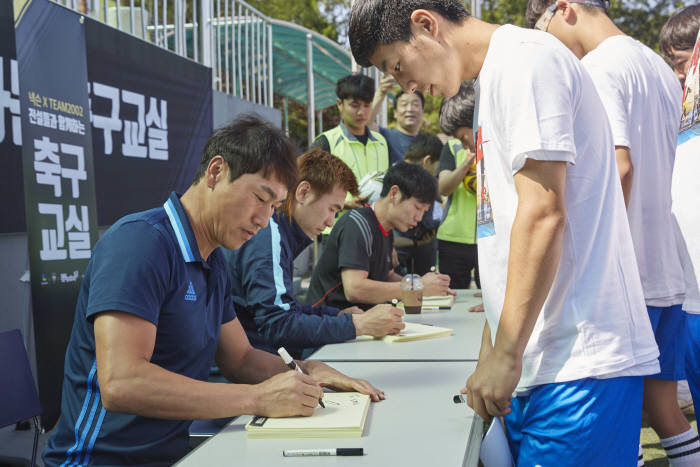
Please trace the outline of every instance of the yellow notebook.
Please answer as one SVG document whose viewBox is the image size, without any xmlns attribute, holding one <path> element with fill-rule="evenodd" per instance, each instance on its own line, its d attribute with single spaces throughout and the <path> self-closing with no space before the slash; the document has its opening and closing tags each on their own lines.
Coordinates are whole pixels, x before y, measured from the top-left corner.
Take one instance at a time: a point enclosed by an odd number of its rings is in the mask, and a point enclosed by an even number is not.
<svg viewBox="0 0 700 467">
<path fill-rule="evenodd" d="M 363 432 L 370 401 L 370 396 L 355 392 L 341 392 L 337 393 L 325 393 L 323 397 L 325 408 L 317 407 L 312 417 L 298 417 L 272 418 L 256 416 L 245 426 L 248 436 L 252 438 L 330 438 L 361 437 Z"/>
<path fill-rule="evenodd" d="M 452 334 L 453 330 L 452 329 L 416 323 L 405 322 L 405 328 L 398 334 L 375 338 L 371 336 L 358 336 L 356 340 L 369 340 L 373 339 L 382 340 L 390 342 L 401 342 L 419 340 L 441 337 Z"/>
</svg>

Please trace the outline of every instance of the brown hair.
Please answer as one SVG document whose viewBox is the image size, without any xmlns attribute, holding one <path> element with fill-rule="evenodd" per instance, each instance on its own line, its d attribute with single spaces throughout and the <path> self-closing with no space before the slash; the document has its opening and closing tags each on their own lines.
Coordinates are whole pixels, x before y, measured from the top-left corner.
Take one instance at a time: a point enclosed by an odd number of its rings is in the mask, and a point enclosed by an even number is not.
<svg viewBox="0 0 700 467">
<path fill-rule="evenodd" d="M 672 48 L 678 51 L 693 50 L 700 27 L 700 5 L 691 5 L 675 12 L 667 21 L 662 28 L 660 34 L 660 41 L 659 48 L 664 56 L 671 58 L 672 52 Z"/>
<path fill-rule="evenodd" d="M 305 153 L 297 159 L 298 173 L 297 183 L 294 189 L 290 189 L 283 210 L 291 220 L 297 187 L 301 182 L 306 181 L 310 184 L 311 188 L 317 196 L 322 196 L 330 192 L 337 186 L 350 193 L 355 197 L 358 193 L 358 186 L 354 173 L 342 160 L 321 149 L 314 149 Z"/>
</svg>

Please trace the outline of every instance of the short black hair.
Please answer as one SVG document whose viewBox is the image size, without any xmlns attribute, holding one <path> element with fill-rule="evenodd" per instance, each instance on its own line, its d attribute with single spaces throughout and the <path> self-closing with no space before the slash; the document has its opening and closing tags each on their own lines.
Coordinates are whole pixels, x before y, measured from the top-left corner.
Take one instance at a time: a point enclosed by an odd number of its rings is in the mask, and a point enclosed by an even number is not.
<svg viewBox="0 0 700 467">
<path fill-rule="evenodd" d="M 461 0 L 354 0 L 351 10 L 349 29 L 349 36 L 352 53 L 357 63 L 365 67 L 371 66 L 369 58 L 373 55 L 379 45 L 386 45 L 401 41 L 406 42 L 411 39 L 410 18 L 413 11 L 420 9 L 432 10 L 451 22 L 458 23 L 470 16 Z"/>
<path fill-rule="evenodd" d="M 386 197 L 392 186 L 397 185 L 404 200 L 413 197 L 422 203 L 430 204 L 441 199 L 438 190 L 437 179 L 421 166 L 404 162 L 400 162 L 391 166 L 384 176 L 382 189 L 380 197 Z"/>
<path fill-rule="evenodd" d="M 373 101 L 375 90 L 375 84 L 374 80 L 362 74 L 350 74 L 338 80 L 336 86 L 336 94 L 338 98 L 342 100 L 349 99 L 355 99 L 370 103 Z"/>
<path fill-rule="evenodd" d="M 671 49 L 682 51 L 691 50 L 694 48 L 700 27 L 700 4 L 685 7 L 673 13 L 661 29 L 659 46 L 660 50 L 668 59 L 672 54 Z"/>
<path fill-rule="evenodd" d="M 236 119 L 229 124 L 215 131 L 206 143 L 201 161 L 193 180 L 193 185 L 197 184 L 203 177 L 211 160 L 218 155 L 225 160 L 229 168 L 231 182 L 245 174 L 262 172 L 263 177 L 273 175 L 290 190 L 295 188 L 297 176 L 296 149 L 293 144 L 280 129 L 254 115 L 245 115 Z"/>
<path fill-rule="evenodd" d="M 424 96 L 422 92 L 418 90 L 416 90 L 412 93 L 418 95 L 421 101 L 421 107 L 424 108 L 425 104 L 425 100 Z M 398 107 L 398 101 L 401 96 L 408 93 L 406 93 L 402 88 L 396 95 L 396 101 Z"/>
<path fill-rule="evenodd" d="M 435 162 L 439 161 L 443 145 L 439 138 L 434 135 L 426 133 L 419 133 L 413 140 L 404 154 L 404 161 L 411 163 L 419 163 L 426 155 L 430 155 L 431 162 Z"/>
<path fill-rule="evenodd" d="M 525 18 L 530 28 L 534 28 L 534 27 L 538 20 L 549 6 L 553 4 L 555 0 L 529 0 L 526 9 Z M 596 14 L 600 11 L 608 16 L 608 8 L 609 4 L 604 0 L 595 0 L 600 5 L 595 5 L 591 3 L 581 3 L 582 0 L 572 0 L 572 3 L 576 4 L 589 14 Z"/>
<path fill-rule="evenodd" d="M 457 94 L 449 98 L 444 99 L 441 104 L 439 116 L 439 123 L 442 132 L 449 136 L 453 136 L 459 127 L 464 127 L 473 128 L 473 120 L 475 104 L 475 92 L 471 82 L 466 81 L 461 84 Z"/>
</svg>

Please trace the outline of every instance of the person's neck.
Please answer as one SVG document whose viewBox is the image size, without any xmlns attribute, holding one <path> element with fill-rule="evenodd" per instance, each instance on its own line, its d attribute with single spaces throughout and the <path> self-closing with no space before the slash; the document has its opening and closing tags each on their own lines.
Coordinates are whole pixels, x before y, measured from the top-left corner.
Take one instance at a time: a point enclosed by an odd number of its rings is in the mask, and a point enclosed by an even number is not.
<svg viewBox="0 0 700 467">
<path fill-rule="evenodd" d="M 605 40 L 613 36 L 624 34 L 609 18 L 601 13 L 591 16 L 584 13 L 579 13 L 577 21 L 581 23 L 577 25 L 576 33 L 576 37 L 583 50 L 584 56 L 599 46 Z"/>
<path fill-rule="evenodd" d="M 363 126 L 360 128 L 353 127 L 344 122 L 344 124 L 350 133 L 356 136 L 364 136 L 366 133 L 366 126 Z"/>
<path fill-rule="evenodd" d="M 301 221 L 300 223 L 298 203 L 297 205 L 296 201 L 293 209 L 293 213 L 291 217 L 292 218 L 294 222 L 296 222 L 300 229 L 309 239 L 313 239 L 313 234 L 311 234 L 305 231 L 303 227 L 303 223 Z M 287 215 L 286 212 L 285 215 Z"/>
<path fill-rule="evenodd" d="M 416 126 L 415 128 L 408 128 L 397 125 L 397 130 L 404 134 L 411 136 L 417 136 L 420 130 L 420 126 Z"/>
<path fill-rule="evenodd" d="M 374 205 L 373 204 L 373 209 L 378 221 L 384 230 L 388 232 L 395 227 L 393 225 L 389 219 L 389 212 L 390 202 L 388 197 L 383 197 L 376 201 Z"/>
<path fill-rule="evenodd" d="M 499 26 L 482 21 L 474 17 L 470 16 L 462 23 L 453 27 L 453 29 L 446 40 L 459 51 L 462 68 L 462 80 L 470 79 L 474 79 L 479 75 L 487 54 L 492 36 L 494 32 Z"/>
<path fill-rule="evenodd" d="M 187 216 L 193 231 L 199 252 L 201 257 L 206 261 L 209 256 L 218 245 L 214 239 L 213 233 L 207 228 L 208 224 L 206 220 L 208 214 L 206 203 L 204 197 L 205 192 L 207 188 L 204 180 L 200 180 L 197 184 L 190 186 L 180 199 L 184 211 Z"/>
</svg>

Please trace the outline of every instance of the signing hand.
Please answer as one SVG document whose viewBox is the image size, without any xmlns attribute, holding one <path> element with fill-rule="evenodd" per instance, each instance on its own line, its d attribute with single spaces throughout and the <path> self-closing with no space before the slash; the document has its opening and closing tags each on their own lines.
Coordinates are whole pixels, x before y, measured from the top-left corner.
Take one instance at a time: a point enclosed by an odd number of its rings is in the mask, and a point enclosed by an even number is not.
<svg viewBox="0 0 700 467">
<path fill-rule="evenodd" d="M 302 361 L 303 371 L 316 380 L 321 386 L 330 388 L 336 391 L 345 392 L 354 391 L 369 395 L 371 400 L 375 402 L 385 399 L 384 392 L 376 388 L 366 380 L 352 378 L 319 361 L 311 360 Z"/>
<path fill-rule="evenodd" d="M 491 416 L 504 416 L 510 413 L 510 406 L 512 399 L 512 395 L 520 378 L 522 369 L 522 359 L 503 354 L 495 349 L 481 357 L 474 373 L 468 379 L 465 387 L 459 392 L 467 395 L 467 404 L 487 422 Z"/>
<path fill-rule="evenodd" d="M 356 329 L 356 335 L 369 335 L 375 337 L 382 337 L 388 334 L 398 334 L 405 326 L 402 319 L 403 311 L 388 304 L 381 304 L 373 307 L 361 314 L 352 315 L 353 322 Z"/>
<path fill-rule="evenodd" d="M 323 392 L 319 384 L 311 377 L 293 370 L 278 374 L 254 386 L 255 400 L 254 415 L 273 417 L 304 416 L 311 416 Z"/>
<path fill-rule="evenodd" d="M 450 281 L 450 277 L 445 274 L 433 272 L 429 272 L 422 276 L 422 279 L 424 287 L 424 295 L 429 296 L 440 296 L 448 294 L 453 295 L 457 293 L 449 288 Z"/>
</svg>

